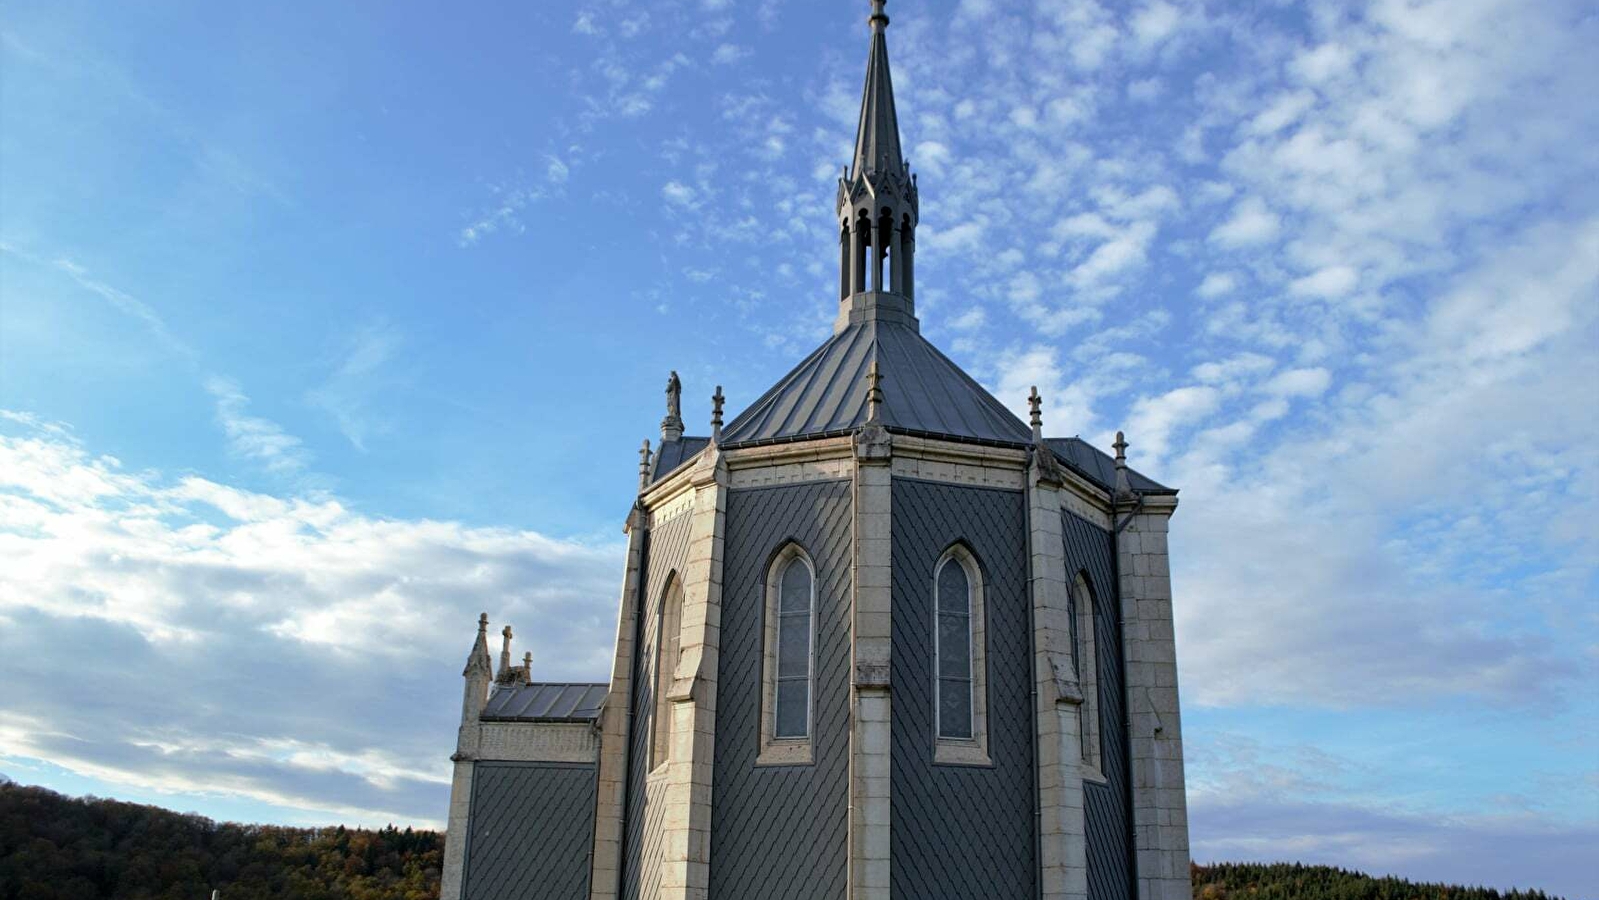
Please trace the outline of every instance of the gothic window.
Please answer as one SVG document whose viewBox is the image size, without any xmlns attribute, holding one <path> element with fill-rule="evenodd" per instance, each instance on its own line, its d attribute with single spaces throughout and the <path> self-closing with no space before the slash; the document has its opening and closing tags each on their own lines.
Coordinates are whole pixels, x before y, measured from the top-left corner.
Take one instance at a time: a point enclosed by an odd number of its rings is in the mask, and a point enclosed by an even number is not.
<svg viewBox="0 0 1599 900">
<path fill-rule="evenodd" d="M 811 762 L 814 700 L 814 648 L 816 636 L 816 580 L 814 568 L 804 550 L 791 543 L 775 556 L 767 575 L 764 627 L 763 692 L 760 764 L 805 764 Z"/>
<path fill-rule="evenodd" d="M 987 764 L 986 703 L 986 638 L 981 570 L 973 556 L 960 544 L 945 552 L 934 568 L 933 614 L 934 677 L 935 763 Z"/>
<path fill-rule="evenodd" d="M 650 763 L 652 771 L 667 762 L 669 757 L 672 731 L 672 705 L 668 698 L 680 656 L 681 626 L 683 595 L 680 581 L 674 573 L 670 578 L 659 607 L 654 680 L 654 711 Z"/>
<path fill-rule="evenodd" d="M 1082 759 L 1091 777 L 1098 777 L 1101 770 L 1101 748 L 1096 617 L 1096 601 L 1084 575 L 1079 573 L 1073 591 L 1076 642 L 1075 662 L 1079 684 L 1084 700 L 1078 708 Z"/>
</svg>

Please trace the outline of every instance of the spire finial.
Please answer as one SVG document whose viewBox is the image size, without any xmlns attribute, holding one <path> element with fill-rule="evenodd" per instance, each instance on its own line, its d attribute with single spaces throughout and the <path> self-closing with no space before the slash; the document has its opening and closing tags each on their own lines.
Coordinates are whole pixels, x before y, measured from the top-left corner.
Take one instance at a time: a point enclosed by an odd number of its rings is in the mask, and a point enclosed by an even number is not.
<svg viewBox="0 0 1599 900">
<path fill-rule="evenodd" d="M 871 27 L 874 32 L 881 32 L 889 24 L 890 20 L 885 11 L 885 4 L 886 0 L 871 0 L 872 14 L 868 20 Z"/>
<path fill-rule="evenodd" d="M 866 375 L 868 387 L 867 399 L 868 405 L 867 414 L 869 423 L 876 423 L 880 421 L 880 408 L 883 401 L 883 393 L 881 388 L 882 376 L 879 369 L 878 363 L 874 358 Z"/>
<path fill-rule="evenodd" d="M 1030 413 L 1030 421 L 1033 439 L 1035 444 L 1042 443 L 1043 439 L 1041 410 L 1042 400 L 1036 385 L 1031 387 L 1028 401 Z"/>
<path fill-rule="evenodd" d="M 532 655 L 531 651 L 525 651 L 523 659 L 523 678 L 525 683 L 531 683 L 531 669 Z"/>
<path fill-rule="evenodd" d="M 650 440 L 644 439 L 639 453 L 640 457 L 639 468 L 639 488 L 641 492 L 648 487 L 651 457 Z"/>
<path fill-rule="evenodd" d="M 480 634 L 485 634 L 489 623 L 488 613 L 484 612 L 480 614 L 478 621 L 478 630 Z"/>
<path fill-rule="evenodd" d="M 717 385 L 712 398 L 713 405 L 711 422 L 712 426 L 712 443 L 720 444 L 723 422 L 723 410 L 725 399 L 721 385 Z"/>
<path fill-rule="evenodd" d="M 1126 458 L 1126 450 L 1129 445 L 1122 431 L 1117 431 L 1114 445 L 1115 455 L 1115 494 L 1118 499 L 1132 496 L 1128 474 Z"/>
<path fill-rule="evenodd" d="M 681 416 L 681 384 L 678 374 L 673 370 L 669 374 L 666 390 L 666 414 L 661 423 L 662 444 L 680 439 L 684 432 L 684 425 Z"/>
</svg>

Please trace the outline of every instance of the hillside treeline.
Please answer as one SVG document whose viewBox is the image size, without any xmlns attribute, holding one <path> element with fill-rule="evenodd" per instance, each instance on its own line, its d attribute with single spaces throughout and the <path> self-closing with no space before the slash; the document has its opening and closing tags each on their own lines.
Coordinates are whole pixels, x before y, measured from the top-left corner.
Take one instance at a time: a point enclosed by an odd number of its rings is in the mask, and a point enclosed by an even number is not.
<svg viewBox="0 0 1599 900">
<path fill-rule="evenodd" d="M 437 900 L 444 838 L 436 832 L 405 829 L 298 828 L 224 823 L 154 807 L 96 798 L 69 798 L 49 790 L 0 782 L 0 900 L 206 900 L 214 888 L 227 900 Z M 1293 864 L 1222 864 L 1192 867 L 1195 900 L 1556 900 L 1538 890 L 1502 892 L 1490 889 L 1417 884 L 1394 878 L 1376 878 L 1336 868 Z"/>
<path fill-rule="evenodd" d="M 444 838 L 436 832 L 389 828 L 375 831 L 340 827 L 316 829 L 218 823 L 204 817 L 148 806 L 95 798 L 69 798 L 42 788 L 0 783 L 0 900 L 205 900 L 218 888 L 224 900 L 437 900 Z"/>
<path fill-rule="evenodd" d="M 1191 868 L 1195 900 L 1558 900 L 1538 890 L 1501 892 L 1493 889 L 1415 883 L 1391 877 L 1375 877 L 1334 867 L 1279 863 L 1273 864 L 1225 863 Z"/>
</svg>

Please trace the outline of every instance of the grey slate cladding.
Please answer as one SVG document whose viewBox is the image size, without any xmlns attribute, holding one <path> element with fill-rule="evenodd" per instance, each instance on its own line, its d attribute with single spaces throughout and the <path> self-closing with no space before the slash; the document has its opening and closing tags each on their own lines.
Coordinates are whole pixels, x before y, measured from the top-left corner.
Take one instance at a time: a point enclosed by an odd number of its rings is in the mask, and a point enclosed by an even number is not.
<svg viewBox="0 0 1599 900">
<path fill-rule="evenodd" d="M 1108 491 L 1114 490 L 1115 481 L 1115 459 L 1077 437 L 1065 438 L 1049 438 L 1045 441 L 1059 460 Z M 1165 486 L 1129 468 L 1129 485 L 1134 491 L 1152 494 L 1176 494 L 1176 490 Z"/>
<path fill-rule="evenodd" d="M 669 577 L 682 569 L 688 552 L 691 516 L 686 510 L 652 529 L 647 538 L 643 575 L 644 593 L 638 600 L 639 616 L 633 680 L 633 696 L 623 860 L 623 897 L 627 900 L 648 900 L 657 896 L 659 871 L 643 864 L 645 859 L 658 859 L 665 805 L 661 796 L 649 796 L 648 771 L 654 712 L 654 675 L 660 605 Z"/>
<path fill-rule="evenodd" d="M 892 500 L 892 608 L 891 889 L 894 900 L 945 900 L 949 898 L 1033 898 L 1036 867 L 1036 799 L 1033 781 L 1034 750 L 1025 496 L 1020 492 L 894 478 Z M 934 765 L 932 636 L 933 566 L 943 550 L 963 540 L 980 563 L 983 580 L 987 631 L 988 721 L 991 767 Z"/>
<path fill-rule="evenodd" d="M 867 419 L 865 373 L 875 359 L 883 376 L 882 424 L 895 432 L 951 437 L 1019 446 L 1030 442 L 1030 430 L 1010 411 L 910 326 L 882 320 L 854 324 L 834 335 L 724 429 L 723 445 L 757 444 L 842 433 L 863 425 Z"/>
<path fill-rule="evenodd" d="M 586 900 L 589 891 L 590 861 L 589 853 L 596 799 L 596 771 L 591 764 L 574 765 L 500 762 L 478 762 L 474 770 L 465 877 L 465 900 Z"/>
<path fill-rule="evenodd" d="M 609 688 L 608 684 L 576 683 L 533 683 L 517 685 L 497 685 L 479 718 L 489 721 L 559 722 L 597 722 Z"/>
<path fill-rule="evenodd" d="M 1061 512 L 1066 573 L 1072 583 L 1081 573 L 1095 598 L 1096 653 L 1101 745 L 1101 769 L 1106 781 L 1086 780 L 1085 787 L 1089 889 L 1089 900 L 1119 900 L 1131 896 L 1129 841 L 1131 835 L 1127 804 L 1128 793 L 1121 630 L 1111 534 L 1071 512 Z M 1078 647 L 1075 591 L 1072 610 L 1073 646 Z"/>
<path fill-rule="evenodd" d="M 717 706 L 710 896 L 721 898 L 771 898 L 775 900 L 842 900 L 847 886 L 851 522 L 848 480 L 730 491 L 728 496 Z M 808 553 L 816 570 L 817 615 L 812 766 L 755 766 L 759 749 L 765 576 L 772 558 L 792 540 Z"/>
<path fill-rule="evenodd" d="M 710 438 L 685 436 L 677 440 L 665 440 L 660 445 L 653 463 L 651 483 L 661 481 L 694 457 L 710 443 Z"/>
</svg>

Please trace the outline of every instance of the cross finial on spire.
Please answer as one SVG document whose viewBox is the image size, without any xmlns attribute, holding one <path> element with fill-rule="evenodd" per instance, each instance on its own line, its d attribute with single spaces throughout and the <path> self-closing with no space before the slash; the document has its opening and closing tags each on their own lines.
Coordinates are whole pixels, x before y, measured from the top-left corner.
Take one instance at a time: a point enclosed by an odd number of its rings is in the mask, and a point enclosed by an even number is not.
<svg viewBox="0 0 1599 900">
<path fill-rule="evenodd" d="M 869 423 L 876 423 L 880 421 L 880 408 L 883 401 L 883 393 L 881 387 L 882 378 L 877 361 L 874 359 L 869 368 L 866 376 L 868 385 L 867 400 L 868 405 L 867 414 Z"/>
<path fill-rule="evenodd" d="M 651 457 L 650 441 L 644 438 L 639 454 L 640 458 L 639 469 L 639 487 L 641 492 L 648 486 Z"/>
<path fill-rule="evenodd" d="M 712 426 L 712 443 L 720 444 L 723 422 L 723 409 L 725 400 L 721 385 L 717 385 L 712 398 L 713 405 L 711 422 Z"/>
<path fill-rule="evenodd" d="M 1030 413 L 1030 421 L 1034 443 L 1042 443 L 1043 439 L 1041 407 L 1042 401 L 1036 386 L 1031 386 L 1028 400 Z"/>
</svg>

